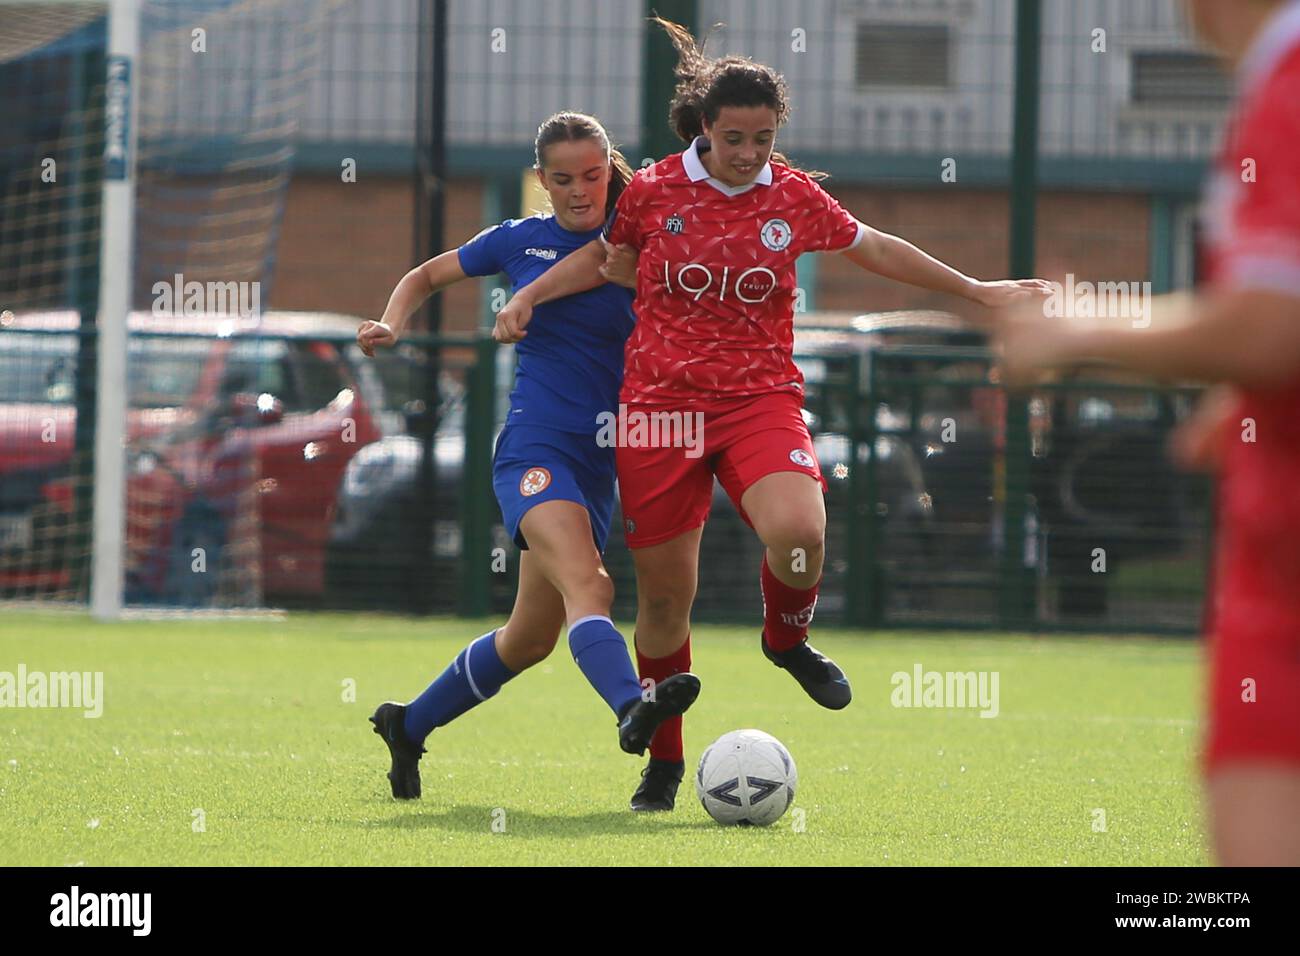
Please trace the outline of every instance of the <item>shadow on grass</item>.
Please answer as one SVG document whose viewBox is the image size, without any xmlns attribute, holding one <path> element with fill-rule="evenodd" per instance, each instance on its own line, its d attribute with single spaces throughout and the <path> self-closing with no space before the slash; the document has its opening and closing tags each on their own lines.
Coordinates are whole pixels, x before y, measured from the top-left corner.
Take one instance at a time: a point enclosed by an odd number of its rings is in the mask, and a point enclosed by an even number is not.
<svg viewBox="0 0 1300 956">
<path fill-rule="evenodd" d="M 637 814 L 629 810 L 568 814 L 561 811 L 537 813 L 515 807 L 495 807 L 483 805 L 459 805 L 454 807 L 422 809 L 381 820 L 366 821 L 361 825 L 402 830 L 439 830 L 478 834 L 493 833 L 494 822 L 505 833 L 515 837 L 559 838 L 571 839 L 575 836 L 597 834 L 637 835 L 660 830 L 697 830 L 716 827 L 710 820 L 689 820 L 678 814 Z"/>
</svg>

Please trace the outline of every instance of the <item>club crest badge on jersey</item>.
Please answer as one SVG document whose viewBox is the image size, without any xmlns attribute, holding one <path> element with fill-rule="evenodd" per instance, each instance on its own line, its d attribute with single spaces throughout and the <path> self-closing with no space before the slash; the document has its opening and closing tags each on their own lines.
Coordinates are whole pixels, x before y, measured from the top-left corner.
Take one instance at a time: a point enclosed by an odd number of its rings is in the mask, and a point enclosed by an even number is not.
<svg viewBox="0 0 1300 956">
<path fill-rule="evenodd" d="M 684 221 L 678 214 L 673 214 L 666 219 L 664 225 L 666 230 L 674 235 L 678 235 L 682 233 L 684 229 Z"/>
<path fill-rule="evenodd" d="M 814 468 L 814 459 L 806 450 L 797 448 L 790 452 L 789 457 L 792 462 L 806 468 Z"/>
<path fill-rule="evenodd" d="M 528 470 L 521 479 L 519 487 L 520 494 L 524 496 L 533 496 L 544 490 L 551 483 L 551 475 L 547 469 L 540 467 L 536 467 Z"/>
<path fill-rule="evenodd" d="M 792 230 L 786 221 L 778 218 L 769 220 L 761 226 L 760 237 L 765 247 L 772 251 L 777 252 L 784 250 L 789 244 L 792 238 Z"/>
</svg>

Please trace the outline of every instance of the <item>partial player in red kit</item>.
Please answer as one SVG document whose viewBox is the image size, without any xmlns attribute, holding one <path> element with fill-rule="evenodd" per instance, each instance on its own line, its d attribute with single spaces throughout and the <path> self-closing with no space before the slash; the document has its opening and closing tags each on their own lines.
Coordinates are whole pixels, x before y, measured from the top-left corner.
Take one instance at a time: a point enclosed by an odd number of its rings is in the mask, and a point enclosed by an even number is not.
<svg viewBox="0 0 1300 956">
<path fill-rule="evenodd" d="M 1091 360 L 1111 362 L 1164 379 L 1199 379 L 1217 384 L 1175 439 L 1173 450 L 1182 463 L 1219 472 L 1217 550 L 1209 604 L 1209 728 L 1203 756 L 1217 857 L 1225 865 L 1300 865 L 1300 3 L 1295 0 L 1191 0 L 1187 5 L 1198 33 L 1237 69 L 1239 99 L 1206 195 L 1204 219 L 1210 274 L 1207 287 L 1195 296 L 1157 301 L 1148 329 L 1087 330 L 1043 322 L 1042 317 L 1007 319 L 1001 338 L 1005 368 L 1012 381 L 1031 381 L 1035 370 Z"/>
<path fill-rule="evenodd" d="M 679 51 L 678 84 L 669 119 L 688 149 L 638 173 L 615 207 L 604 236 L 610 250 L 628 246 L 638 250 L 636 325 L 626 347 L 622 402 L 629 426 L 616 454 L 626 538 L 634 553 L 638 585 L 637 652 L 640 674 L 659 682 L 690 667 L 690 612 L 696 590 L 700 541 L 716 478 L 767 548 L 759 573 L 763 603 L 762 653 L 788 671 L 816 702 L 832 710 L 850 703 L 850 684 L 838 666 L 807 643 L 824 562 L 825 485 L 802 414 L 803 382 L 792 356 L 797 256 L 810 251 L 841 252 L 866 271 L 995 306 L 1048 289 L 1040 280 L 980 282 L 944 265 L 905 241 L 867 227 L 847 211 L 807 173 L 791 168 L 774 149 L 776 132 L 789 113 L 788 92 L 780 74 L 745 57 L 705 58 L 685 28 L 660 20 Z M 518 340 L 536 304 L 589 288 L 598 281 L 606 250 L 592 242 L 519 293 L 498 316 L 495 333 L 502 342 Z M 684 768 L 680 720 L 663 723 L 651 744 L 651 760 L 631 804 L 635 810 L 671 810 Z M 697 441 L 663 444 L 663 428 L 643 428 L 638 441 L 634 425 L 683 421 L 683 434 Z"/>
</svg>

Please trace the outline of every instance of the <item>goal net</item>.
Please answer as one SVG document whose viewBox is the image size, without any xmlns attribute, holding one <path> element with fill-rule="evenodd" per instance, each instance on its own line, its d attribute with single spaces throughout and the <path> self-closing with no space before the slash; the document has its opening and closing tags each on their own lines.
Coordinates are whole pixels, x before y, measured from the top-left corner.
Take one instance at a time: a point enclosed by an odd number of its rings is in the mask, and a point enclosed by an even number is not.
<svg viewBox="0 0 1300 956">
<path fill-rule="evenodd" d="M 129 77 L 116 71 L 110 40 L 118 3 L 0 1 L 0 124 L 6 132 L 0 147 L 0 600 L 87 601 L 93 575 L 122 581 L 117 602 L 186 607 L 257 607 L 263 602 L 256 451 L 203 457 L 229 420 L 203 413 L 205 375 L 212 374 L 214 345 L 235 326 L 255 336 L 241 354 L 252 375 L 284 345 L 257 334 L 262 304 L 268 302 L 301 105 L 315 64 L 322 21 L 332 3 L 307 0 L 138 0 Z M 95 471 L 97 430 L 126 451 L 118 470 L 120 515 L 99 510 L 99 520 L 122 530 L 110 562 L 94 561 L 96 483 L 115 480 Z M 105 184 L 128 162 L 130 225 L 115 243 L 105 238 L 120 226 L 105 213 Z M 102 389 L 102 374 L 116 362 L 125 369 L 121 388 Z M 109 309 L 105 289 L 115 281 L 123 286 L 121 309 Z M 219 291 L 200 299 L 170 293 L 193 288 Z M 112 148 L 119 134 L 135 148 L 126 158 Z M 126 256 L 105 262 L 104 248 L 126 249 Z"/>
</svg>

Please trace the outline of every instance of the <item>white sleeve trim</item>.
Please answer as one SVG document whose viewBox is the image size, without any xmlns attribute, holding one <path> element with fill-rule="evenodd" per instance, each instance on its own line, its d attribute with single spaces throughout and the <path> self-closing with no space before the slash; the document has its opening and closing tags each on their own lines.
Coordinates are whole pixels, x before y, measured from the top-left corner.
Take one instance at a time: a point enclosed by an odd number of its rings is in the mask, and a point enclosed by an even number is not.
<svg viewBox="0 0 1300 956">
<path fill-rule="evenodd" d="M 866 227 L 861 221 L 857 221 L 857 231 L 853 242 L 842 251 L 847 251 L 856 248 L 862 241 L 866 234 Z"/>
</svg>

